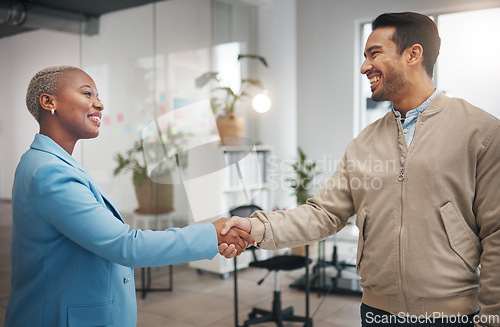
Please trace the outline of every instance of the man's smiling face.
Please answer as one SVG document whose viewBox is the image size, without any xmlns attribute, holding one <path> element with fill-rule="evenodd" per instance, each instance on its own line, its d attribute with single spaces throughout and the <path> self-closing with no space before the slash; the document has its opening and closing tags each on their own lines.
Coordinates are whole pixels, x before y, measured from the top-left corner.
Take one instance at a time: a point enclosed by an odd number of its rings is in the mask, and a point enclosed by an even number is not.
<svg viewBox="0 0 500 327">
<path fill-rule="evenodd" d="M 395 29 L 394 27 L 381 27 L 375 29 L 370 35 L 367 41 L 364 52 L 365 60 L 361 68 L 361 73 L 366 75 L 370 82 L 372 94 L 373 101 L 394 101 L 406 85 L 403 67 L 402 55 L 398 51 L 397 46 L 392 39 Z"/>
</svg>

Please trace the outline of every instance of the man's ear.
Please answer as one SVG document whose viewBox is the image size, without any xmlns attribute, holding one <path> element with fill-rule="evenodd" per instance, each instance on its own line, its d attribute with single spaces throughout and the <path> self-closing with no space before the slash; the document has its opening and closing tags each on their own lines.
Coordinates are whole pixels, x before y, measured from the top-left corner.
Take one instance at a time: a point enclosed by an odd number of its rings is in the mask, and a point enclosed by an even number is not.
<svg viewBox="0 0 500 327">
<path fill-rule="evenodd" d="M 413 65 L 417 63 L 421 63 L 423 59 L 423 47 L 419 44 L 415 44 L 405 50 L 405 56 L 407 56 L 407 61 L 409 65 Z"/>
<path fill-rule="evenodd" d="M 39 98 L 39 100 L 41 107 L 45 110 L 50 111 L 53 109 L 55 109 L 55 104 L 54 97 L 51 95 L 44 93 L 42 93 Z"/>
</svg>

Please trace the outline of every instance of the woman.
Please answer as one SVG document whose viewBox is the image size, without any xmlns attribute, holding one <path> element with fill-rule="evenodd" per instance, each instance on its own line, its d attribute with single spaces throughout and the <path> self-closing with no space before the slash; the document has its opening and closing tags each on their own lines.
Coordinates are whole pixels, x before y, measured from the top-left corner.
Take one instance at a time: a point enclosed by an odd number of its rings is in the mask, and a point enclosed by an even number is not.
<svg viewBox="0 0 500 327">
<path fill-rule="evenodd" d="M 15 173 L 12 197 L 13 213 L 13 229 L 11 255 L 12 265 L 11 291 L 7 308 L 5 325 L 9 327 L 42 326 L 136 326 L 137 314 L 133 267 L 160 266 L 202 259 L 211 259 L 218 251 L 229 257 L 239 254 L 253 239 L 246 233 L 234 230 L 230 237 L 222 236 L 220 232 L 223 218 L 211 224 L 203 224 L 162 231 L 131 230 L 97 184 L 71 156 L 77 140 L 98 137 L 103 108 L 99 99 L 96 86 L 92 78 L 79 68 L 68 66 L 48 67 L 34 75 L 28 87 L 26 99 L 27 107 L 40 125 L 40 132 L 36 135 L 31 147 L 22 157 Z"/>
</svg>

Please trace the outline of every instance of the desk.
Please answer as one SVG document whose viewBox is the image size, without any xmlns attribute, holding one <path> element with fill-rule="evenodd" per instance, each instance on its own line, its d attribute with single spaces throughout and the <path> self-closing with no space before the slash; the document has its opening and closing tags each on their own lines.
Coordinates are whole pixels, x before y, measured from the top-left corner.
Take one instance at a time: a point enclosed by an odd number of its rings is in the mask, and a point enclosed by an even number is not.
<svg viewBox="0 0 500 327">
<path fill-rule="evenodd" d="M 136 229 L 140 227 L 145 230 L 151 229 L 154 230 L 164 230 L 163 222 L 167 222 L 167 228 L 173 227 L 173 216 L 174 212 L 173 210 L 157 212 L 146 212 L 138 210 L 135 210 L 132 218 L 132 228 Z M 169 265 L 169 288 L 151 288 L 151 282 L 152 278 L 151 273 L 151 267 L 141 268 L 141 288 L 135 290 L 142 292 L 142 298 L 145 299 L 148 292 L 155 291 L 173 291 L 173 266 Z M 149 227 L 153 225 L 153 228 Z"/>
</svg>

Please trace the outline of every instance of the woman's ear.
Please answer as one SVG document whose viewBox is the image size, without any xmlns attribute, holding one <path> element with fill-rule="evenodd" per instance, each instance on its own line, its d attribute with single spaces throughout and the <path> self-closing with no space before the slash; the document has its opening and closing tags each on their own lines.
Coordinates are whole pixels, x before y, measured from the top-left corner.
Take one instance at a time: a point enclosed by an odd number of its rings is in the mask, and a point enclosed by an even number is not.
<svg viewBox="0 0 500 327">
<path fill-rule="evenodd" d="M 54 109 L 55 109 L 55 105 L 53 96 L 45 93 L 42 93 L 40 96 L 39 100 L 41 107 L 45 110 L 50 111 Z"/>
</svg>

